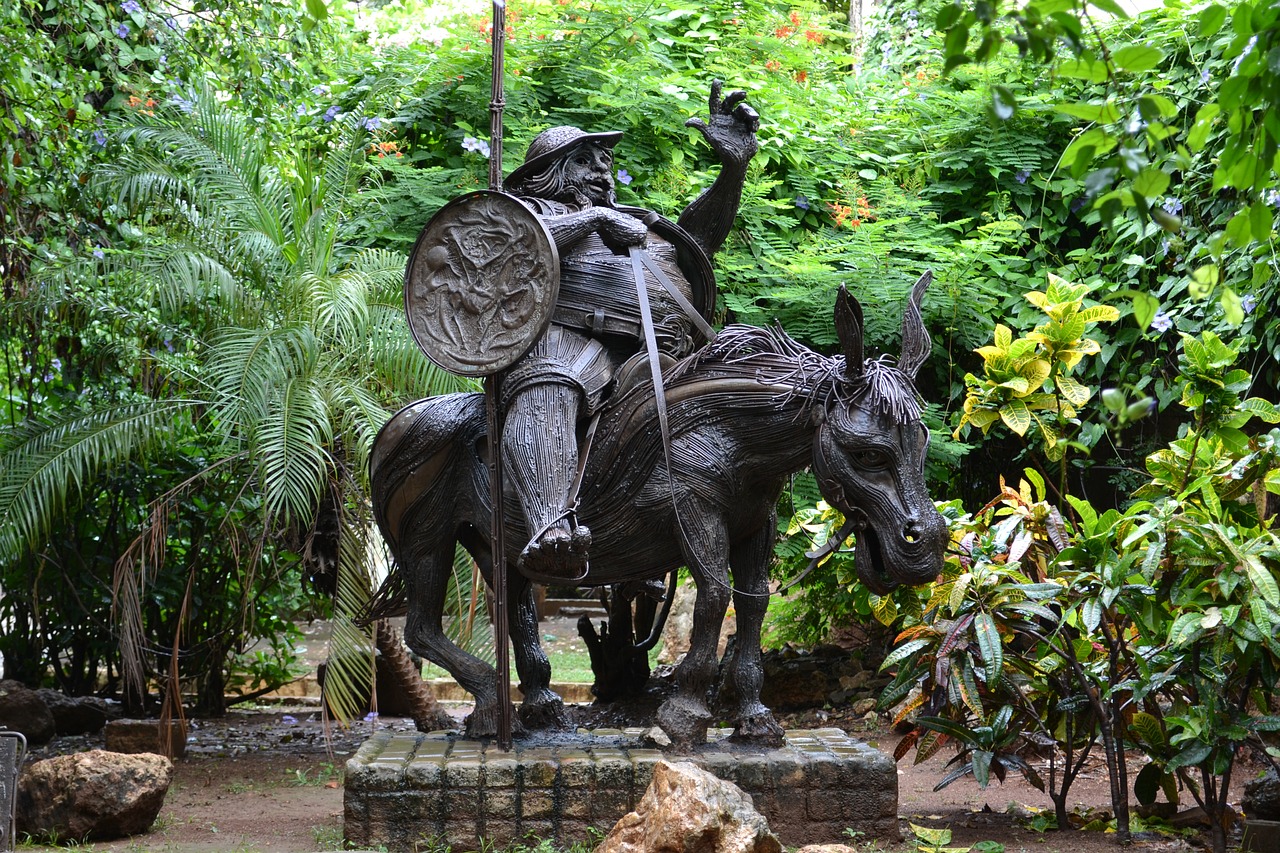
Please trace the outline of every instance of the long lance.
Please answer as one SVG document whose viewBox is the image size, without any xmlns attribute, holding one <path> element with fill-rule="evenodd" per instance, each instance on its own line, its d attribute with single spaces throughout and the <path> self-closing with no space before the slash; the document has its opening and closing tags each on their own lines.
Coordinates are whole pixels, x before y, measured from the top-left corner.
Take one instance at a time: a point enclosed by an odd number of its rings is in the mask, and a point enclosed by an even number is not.
<svg viewBox="0 0 1280 853">
<path fill-rule="evenodd" d="M 509 640 L 508 589 L 504 543 L 502 428 L 498 400 L 502 370 L 485 378 L 485 396 L 488 433 L 490 437 L 489 468 L 492 508 L 491 527 L 492 571 L 495 617 L 495 654 L 498 677 L 498 746 L 504 750 L 512 749 L 511 689 L 509 667 Z M 495 191 L 503 190 L 502 156 L 504 93 L 505 0 L 492 0 L 492 38 L 490 125 L 490 155 L 489 188 Z"/>
</svg>

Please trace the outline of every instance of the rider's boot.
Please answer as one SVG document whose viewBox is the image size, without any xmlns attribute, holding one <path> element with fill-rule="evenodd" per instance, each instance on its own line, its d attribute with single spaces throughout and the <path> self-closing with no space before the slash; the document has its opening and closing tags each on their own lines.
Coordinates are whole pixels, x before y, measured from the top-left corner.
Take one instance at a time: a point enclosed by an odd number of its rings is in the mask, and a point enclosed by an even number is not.
<svg viewBox="0 0 1280 853">
<path fill-rule="evenodd" d="M 579 404 L 579 390 L 568 385 L 547 383 L 526 388 L 517 394 L 509 407 L 503 433 L 504 462 L 523 508 L 531 538 L 519 557 L 518 568 L 530 579 L 545 583 L 573 584 L 585 577 L 591 536 L 589 529 L 576 523 L 576 516 L 567 505 L 578 465 L 578 447 L 575 429 Z"/>
</svg>

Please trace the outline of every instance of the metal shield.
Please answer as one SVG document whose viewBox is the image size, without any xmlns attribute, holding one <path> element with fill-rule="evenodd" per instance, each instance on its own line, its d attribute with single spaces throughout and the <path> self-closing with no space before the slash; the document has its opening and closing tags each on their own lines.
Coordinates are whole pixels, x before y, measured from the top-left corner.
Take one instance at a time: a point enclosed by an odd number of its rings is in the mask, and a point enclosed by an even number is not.
<svg viewBox="0 0 1280 853">
<path fill-rule="evenodd" d="M 559 291 L 559 256 L 549 231 L 528 206 L 510 194 L 484 189 L 454 199 L 433 216 L 420 235 L 409 258 L 405 275 L 405 305 L 410 328 L 416 343 L 435 364 L 455 374 L 471 377 L 491 376 L 512 365 L 538 341 L 549 324 Z"/>
</svg>

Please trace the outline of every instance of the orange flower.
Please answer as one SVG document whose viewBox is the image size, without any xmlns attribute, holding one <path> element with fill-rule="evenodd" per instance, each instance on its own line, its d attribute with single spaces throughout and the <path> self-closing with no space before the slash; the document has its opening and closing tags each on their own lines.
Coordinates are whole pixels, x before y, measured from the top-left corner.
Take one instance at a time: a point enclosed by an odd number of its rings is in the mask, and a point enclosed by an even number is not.
<svg viewBox="0 0 1280 853">
<path fill-rule="evenodd" d="M 805 36 L 808 41 L 813 42 L 820 45 L 824 43 L 825 37 L 820 33 L 812 29 L 808 29 L 805 33 Z"/>
<path fill-rule="evenodd" d="M 798 26 L 800 24 L 801 20 L 800 16 L 798 12 L 793 10 L 790 14 L 789 19 L 791 23 Z"/>
<path fill-rule="evenodd" d="M 795 31 L 794 27 L 784 26 L 776 29 L 775 34 L 776 37 L 782 39 L 790 37 Z"/>
<path fill-rule="evenodd" d="M 775 59 L 768 60 L 765 65 L 765 68 L 770 71 L 776 71 L 780 70 L 781 66 L 780 62 Z"/>
<path fill-rule="evenodd" d="M 807 71 L 803 69 L 795 73 L 795 79 L 798 83 L 803 84 L 807 82 Z"/>
</svg>

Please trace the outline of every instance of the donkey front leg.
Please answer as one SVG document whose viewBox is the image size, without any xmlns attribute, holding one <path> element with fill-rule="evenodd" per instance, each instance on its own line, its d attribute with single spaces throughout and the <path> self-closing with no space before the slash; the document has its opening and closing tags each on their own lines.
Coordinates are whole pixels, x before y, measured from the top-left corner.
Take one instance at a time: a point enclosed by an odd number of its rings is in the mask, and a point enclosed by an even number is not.
<svg viewBox="0 0 1280 853">
<path fill-rule="evenodd" d="M 411 649 L 432 663 L 442 667 L 475 698 L 474 711 L 465 719 L 465 735 L 471 738 L 495 737 L 498 733 L 499 711 L 497 674 L 493 667 L 457 646 L 443 631 L 442 622 L 448 575 L 451 570 L 454 553 L 454 543 L 450 540 L 433 549 L 422 549 L 429 552 L 426 556 L 401 560 L 406 573 L 408 609 L 404 639 Z M 487 560 L 487 554 L 474 554 L 484 567 Z"/>
<path fill-rule="evenodd" d="M 728 537 L 724 520 L 700 502 L 686 499 L 679 508 L 686 528 L 698 541 L 684 541 L 685 555 L 696 585 L 693 629 L 688 653 L 676 671 L 677 692 L 658 709 L 657 721 L 678 751 L 687 751 L 705 742 L 711 716 L 706 705 L 707 692 L 715 675 L 718 639 L 729 600 Z"/>
<path fill-rule="evenodd" d="M 570 727 L 562 698 L 550 688 L 551 665 L 539 641 L 539 627 L 531 582 L 513 571 L 507 576 L 513 588 L 508 607 L 511 635 L 520 690 L 524 698 L 519 709 L 519 720 L 527 729 L 542 729 L 565 730 Z"/>
<path fill-rule="evenodd" d="M 762 623 L 769 600 L 768 566 L 777 527 L 776 513 L 771 513 L 768 523 L 746 540 L 738 543 L 731 553 L 734 582 L 734 600 L 737 617 L 737 649 L 733 677 L 738 701 L 737 718 L 732 740 L 778 748 L 784 744 L 784 731 L 760 700 L 763 681 L 760 638 Z"/>
</svg>

